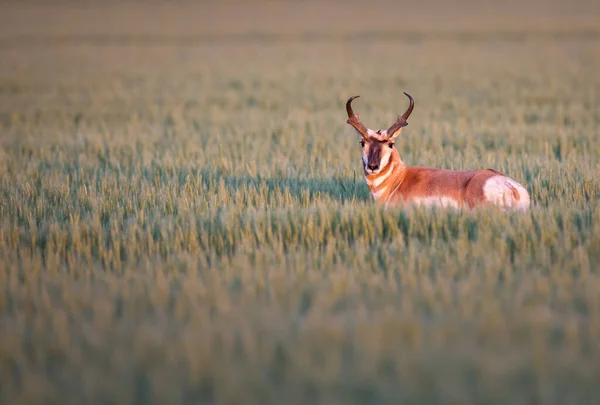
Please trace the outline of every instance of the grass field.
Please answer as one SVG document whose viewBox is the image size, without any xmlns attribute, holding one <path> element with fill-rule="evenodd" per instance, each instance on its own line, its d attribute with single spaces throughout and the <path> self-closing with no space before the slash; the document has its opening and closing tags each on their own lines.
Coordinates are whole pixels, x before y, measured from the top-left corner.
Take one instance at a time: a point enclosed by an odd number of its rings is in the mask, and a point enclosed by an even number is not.
<svg viewBox="0 0 600 405">
<path fill-rule="evenodd" d="M 511 404 L 594 404 L 600 402 L 600 30 L 600 9 L 592 3 L 525 3 L 517 14 L 509 2 L 488 10 L 467 2 L 457 7 L 431 2 L 400 8 L 392 3 L 279 2 L 209 6 L 73 5 L 2 4 L 0 16 L 0 404 Z M 363 177 L 357 134 L 345 123 L 344 101 L 358 93 L 355 109 L 370 128 L 387 128 L 407 106 L 403 90 L 414 96 L 416 107 L 397 145 L 406 164 L 455 168 L 496 168 L 527 186 L 533 200 L 530 212 L 515 215 L 491 209 L 464 211 L 383 209 L 373 204 Z"/>
</svg>

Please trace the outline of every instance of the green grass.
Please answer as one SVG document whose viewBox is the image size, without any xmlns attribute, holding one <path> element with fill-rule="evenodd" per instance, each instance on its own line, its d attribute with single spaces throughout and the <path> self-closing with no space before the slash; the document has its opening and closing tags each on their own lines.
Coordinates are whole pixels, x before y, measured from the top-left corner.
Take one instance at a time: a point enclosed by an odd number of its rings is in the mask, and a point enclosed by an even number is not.
<svg viewBox="0 0 600 405">
<path fill-rule="evenodd" d="M 41 34 L 23 22 L 38 9 L 13 8 L 12 26 L 0 30 L 0 271 L 0 403 L 15 404 L 177 404 L 339 404 L 395 403 L 428 404 L 590 404 L 600 401 L 600 91 L 598 31 L 578 23 L 541 34 L 524 24 L 521 36 L 494 26 L 489 33 L 458 28 L 431 34 L 427 26 L 416 36 L 390 35 L 390 27 L 364 29 L 338 21 L 320 31 L 307 16 L 307 32 L 286 33 L 282 22 L 265 21 L 265 32 L 242 40 L 225 28 L 211 37 L 190 22 L 156 32 L 124 24 L 108 29 L 85 12 L 91 26 L 67 26 L 69 39 L 56 23 Z M 350 95 L 361 94 L 354 107 L 368 127 L 385 129 L 406 106 L 405 90 L 416 99 L 415 111 L 396 144 L 406 164 L 455 168 L 495 168 L 527 186 L 533 200 L 530 212 L 519 214 L 484 208 L 473 212 L 376 207 L 363 180 L 358 137 L 345 122 L 344 102 Z M 124 34 L 146 38 L 140 42 L 123 39 Z"/>
</svg>

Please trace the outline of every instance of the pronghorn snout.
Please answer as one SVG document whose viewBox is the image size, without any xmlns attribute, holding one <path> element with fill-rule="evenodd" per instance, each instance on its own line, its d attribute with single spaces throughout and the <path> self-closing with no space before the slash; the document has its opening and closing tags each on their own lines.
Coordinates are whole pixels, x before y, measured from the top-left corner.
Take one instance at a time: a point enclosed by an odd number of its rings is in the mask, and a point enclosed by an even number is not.
<svg viewBox="0 0 600 405">
<path fill-rule="evenodd" d="M 376 171 L 379 167 L 379 163 L 370 163 L 367 165 L 369 170 L 374 171 Z"/>
</svg>

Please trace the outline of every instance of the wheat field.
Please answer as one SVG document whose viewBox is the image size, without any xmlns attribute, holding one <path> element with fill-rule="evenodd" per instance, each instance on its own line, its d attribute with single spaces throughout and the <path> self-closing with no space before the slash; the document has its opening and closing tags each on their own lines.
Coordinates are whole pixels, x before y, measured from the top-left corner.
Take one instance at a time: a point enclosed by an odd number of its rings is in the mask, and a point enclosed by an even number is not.
<svg viewBox="0 0 600 405">
<path fill-rule="evenodd" d="M 0 14 L 0 404 L 596 404 L 600 396 L 600 8 L 592 2 L 455 3 L 332 2 L 205 3 L 3 3 Z M 530 211 L 520 214 L 491 209 L 470 211 L 391 208 L 387 210 L 373 204 L 362 174 L 359 138 L 346 121 L 344 102 L 352 95 L 361 94 L 354 107 L 368 127 L 386 129 L 407 106 L 403 90 L 415 97 L 415 110 L 396 145 L 406 164 L 459 169 L 496 168 L 525 185 L 533 198 Z"/>
</svg>

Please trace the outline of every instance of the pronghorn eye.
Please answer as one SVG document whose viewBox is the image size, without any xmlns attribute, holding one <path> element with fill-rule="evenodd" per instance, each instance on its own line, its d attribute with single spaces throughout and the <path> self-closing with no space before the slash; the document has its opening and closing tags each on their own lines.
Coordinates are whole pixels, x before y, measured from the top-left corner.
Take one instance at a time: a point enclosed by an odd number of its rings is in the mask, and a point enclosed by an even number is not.
<svg viewBox="0 0 600 405">
<path fill-rule="evenodd" d="M 394 142 L 390 142 L 389 145 L 390 148 L 393 148 L 394 146 Z"/>
<path fill-rule="evenodd" d="M 361 140 L 359 143 L 360 143 L 361 147 L 364 147 L 365 146 L 365 142 Z"/>
</svg>

